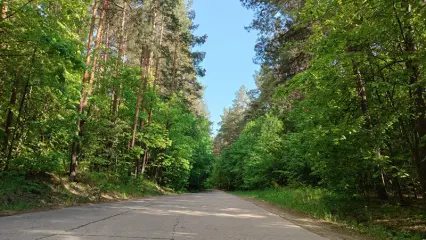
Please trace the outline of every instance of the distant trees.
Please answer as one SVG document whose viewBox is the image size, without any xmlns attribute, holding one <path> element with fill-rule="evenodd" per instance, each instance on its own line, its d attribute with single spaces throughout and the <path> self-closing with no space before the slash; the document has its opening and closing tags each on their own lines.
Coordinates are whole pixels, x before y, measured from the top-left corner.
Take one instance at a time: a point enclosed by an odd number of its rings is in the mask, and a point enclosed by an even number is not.
<svg viewBox="0 0 426 240">
<path fill-rule="evenodd" d="M 426 193 L 424 166 L 425 162 L 425 81 L 423 72 L 425 45 L 425 28 L 421 21 L 425 16 L 425 3 L 421 1 L 317 1 L 257 1 L 242 1 L 245 6 L 255 9 L 257 14 L 251 27 L 260 30 L 259 42 L 256 46 L 258 60 L 262 65 L 256 80 L 258 86 L 243 116 L 247 119 L 243 133 L 222 127 L 217 138 L 233 133 L 239 135 L 219 151 L 220 156 L 215 168 L 214 177 L 218 186 L 230 189 L 242 189 L 294 184 L 320 185 L 336 191 L 366 195 L 374 194 L 384 200 L 387 194 L 398 196 L 403 202 L 404 195 L 415 196 Z M 276 122 L 269 135 L 265 135 L 267 145 L 262 145 L 262 127 L 273 118 Z"/>
<path fill-rule="evenodd" d="M 195 15 L 185 1 L 158 1 L 104 0 L 86 1 L 52 0 L 26 1 L 2 1 L 2 19 L 0 23 L 0 114 L 2 145 L 0 160 L 0 170 L 45 171 L 69 171 L 70 180 L 77 180 L 80 173 L 97 171 L 113 176 L 142 175 L 163 184 L 177 188 L 202 187 L 211 170 L 211 150 L 210 127 L 202 101 L 203 88 L 196 78 L 206 71 L 199 66 L 206 54 L 192 51 L 193 46 L 204 43 L 206 36 L 196 36 L 192 33 L 196 28 L 193 22 Z M 200 177 L 200 171 L 206 176 Z"/>
<path fill-rule="evenodd" d="M 222 120 L 220 123 L 221 126 L 215 139 L 214 148 L 216 153 L 220 153 L 223 149 L 229 147 L 239 136 L 243 129 L 244 125 L 244 116 L 245 112 L 248 108 L 249 100 L 245 86 L 242 86 L 236 94 L 236 98 L 234 99 L 232 107 L 224 109 L 224 112 L 222 116 Z"/>
</svg>

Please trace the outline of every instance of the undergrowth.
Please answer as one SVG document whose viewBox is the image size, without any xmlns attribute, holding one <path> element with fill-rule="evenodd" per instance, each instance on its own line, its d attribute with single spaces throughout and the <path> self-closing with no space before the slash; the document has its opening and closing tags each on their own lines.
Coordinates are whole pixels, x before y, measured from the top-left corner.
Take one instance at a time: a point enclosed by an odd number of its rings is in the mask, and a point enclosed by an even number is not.
<svg viewBox="0 0 426 240">
<path fill-rule="evenodd" d="M 172 189 L 167 189 L 161 188 L 154 183 L 142 178 L 136 179 L 132 177 L 127 178 L 112 176 L 102 173 L 81 174 L 79 178 L 79 182 L 68 182 L 66 175 L 61 175 L 44 172 L 37 172 L 25 173 L 14 171 L 0 173 L 0 215 L 4 215 L 35 209 L 42 209 L 69 206 L 85 203 L 91 203 L 129 199 L 141 197 L 171 193 Z"/>
<path fill-rule="evenodd" d="M 374 237 L 378 239 L 401 239 L 420 240 L 426 238 L 426 232 L 425 211 L 424 206 L 413 203 L 408 206 L 399 206 L 391 202 L 384 202 L 358 197 L 353 197 L 348 199 L 348 196 L 331 192 L 324 189 L 316 188 L 303 187 L 301 188 L 283 188 L 249 191 L 245 191 L 233 192 L 234 194 L 263 200 L 277 205 L 281 207 L 308 214 L 313 217 L 325 220 L 331 222 L 337 222 L 357 231 Z"/>
</svg>

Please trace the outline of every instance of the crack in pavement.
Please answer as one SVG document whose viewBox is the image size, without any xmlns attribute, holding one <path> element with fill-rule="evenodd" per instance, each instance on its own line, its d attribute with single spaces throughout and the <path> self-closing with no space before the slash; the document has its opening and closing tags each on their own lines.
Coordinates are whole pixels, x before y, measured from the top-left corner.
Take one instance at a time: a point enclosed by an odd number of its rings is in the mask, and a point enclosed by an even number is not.
<svg viewBox="0 0 426 240">
<path fill-rule="evenodd" d="M 68 232 L 79 229 L 86 226 L 99 222 L 109 219 L 113 218 L 114 217 L 122 215 L 132 211 L 133 210 L 130 210 L 120 213 L 107 217 L 97 220 L 87 223 L 71 229 L 66 231 L 67 232 Z"/>
<path fill-rule="evenodd" d="M 93 221 L 90 222 L 76 227 L 65 231 L 66 232 L 68 232 L 79 229 L 86 226 L 103 221 L 125 214 L 132 211 L 133 210 L 130 210 L 123 212 L 113 215 L 100 219 Z M 55 236 L 61 235 L 61 234 L 52 234 L 50 235 L 44 236 L 36 239 L 34 240 L 39 240 L 49 238 Z"/>
<path fill-rule="evenodd" d="M 169 240 L 174 240 L 175 235 L 176 231 L 176 227 L 177 227 L 180 221 L 180 217 L 178 215 L 176 221 L 176 222 L 174 226 L 173 227 L 172 238 Z"/>
<path fill-rule="evenodd" d="M 113 215 L 100 219 L 84 224 L 71 229 L 65 231 L 65 233 L 85 227 L 92 224 L 107 220 L 112 218 L 118 216 L 125 214 L 132 211 L 140 211 L 143 209 L 131 209 L 127 211 L 126 211 Z M 35 239 L 35 240 L 39 240 L 49 238 L 55 236 L 63 235 L 67 235 L 69 234 L 64 234 L 58 233 L 56 234 L 52 234 Z M 156 203 L 152 203 L 145 206 L 141 206 L 144 208 L 147 208 L 151 206 L 156 205 Z M 80 235 L 83 236 L 91 236 L 89 235 Z M 166 239 L 164 238 L 157 238 L 160 239 Z M 141 239 L 145 239 L 143 238 L 138 238 Z M 107 235 L 106 237 L 108 237 Z"/>
<path fill-rule="evenodd" d="M 185 197 L 178 199 L 158 199 L 159 202 L 119 204 L 111 206 L 107 206 L 103 209 L 78 209 L 67 211 L 31 215 L 18 218 L 2 219 L 0 223 L 0 239 L 21 240 L 23 235 L 29 239 L 49 240 L 56 239 L 101 239 L 146 240 L 151 239 L 162 240 L 205 239 L 268 239 L 274 240 L 291 239 L 297 239 L 322 240 L 329 239 L 303 229 L 280 217 L 250 203 L 233 196 L 215 190 L 204 198 L 205 194 L 193 194 L 191 198 Z M 36 225 L 40 227 L 31 230 L 27 229 Z"/>
</svg>

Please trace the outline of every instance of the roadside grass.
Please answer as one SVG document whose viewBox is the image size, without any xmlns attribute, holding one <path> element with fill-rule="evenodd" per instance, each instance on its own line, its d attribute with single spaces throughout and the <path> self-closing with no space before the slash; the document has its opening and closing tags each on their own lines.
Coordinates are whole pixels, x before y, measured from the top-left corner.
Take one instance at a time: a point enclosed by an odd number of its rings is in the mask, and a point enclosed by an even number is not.
<svg viewBox="0 0 426 240">
<path fill-rule="evenodd" d="M 244 191 L 230 192 L 237 195 L 259 199 L 271 203 L 275 204 L 283 208 L 289 209 L 304 213 L 316 218 L 322 219 L 326 221 L 343 224 L 344 226 L 377 239 L 396 240 L 402 239 L 419 240 L 426 238 L 426 212 L 425 205 L 414 202 L 407 206 L 400 206 L 395 202 L 389 201 L 385 202 L 373 200 L 369 200 L 358 197 L 353 197 L 349 199 L 347 195 L 333 193 L 324 189 L 316 188 L 303 187 L 301 188 L 281 188 L 250 191 Z"/>
<path fill-rule="evenodd" d="M 77 183 L 69 182 L 66 176 L 44 172 L 27 173 L 13 172 L 0 172 L 0 215 L 6 215 L 38 209 L 47 209 L 70 206 L 87 203 L 93 203 L 124 200 L 135 198 L 174 193 L 171 189 L 167 189 L 161 188 L 154 183 L 142 178 L 136 179 L 129 177 L 124 179 L 101 173 L 87 175 L 82 173 Z"/>
</svg>

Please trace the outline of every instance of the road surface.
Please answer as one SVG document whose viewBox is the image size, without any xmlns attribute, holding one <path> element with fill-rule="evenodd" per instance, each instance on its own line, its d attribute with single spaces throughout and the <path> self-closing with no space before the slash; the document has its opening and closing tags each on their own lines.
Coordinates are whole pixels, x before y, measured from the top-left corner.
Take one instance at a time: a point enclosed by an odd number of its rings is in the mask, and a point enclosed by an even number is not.
<svg viewBox="0 0 426 240">
<path fill-rule="evenodd" d="M 96 240 L 129 239 L 184 240 L 188 239 L 201 240 L 308 240 L 319 240 L 326 239 L 310 232 L 235 196 L 218 191 L 204 193 L 154 197 L 131 201 L 74 207 L 57 210 L 25 214 L 0 218 L 0 240 L 7 240 Z"/>
</svg>

